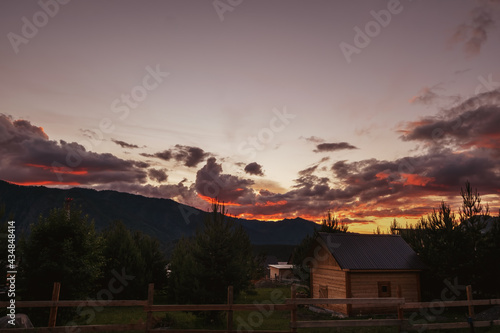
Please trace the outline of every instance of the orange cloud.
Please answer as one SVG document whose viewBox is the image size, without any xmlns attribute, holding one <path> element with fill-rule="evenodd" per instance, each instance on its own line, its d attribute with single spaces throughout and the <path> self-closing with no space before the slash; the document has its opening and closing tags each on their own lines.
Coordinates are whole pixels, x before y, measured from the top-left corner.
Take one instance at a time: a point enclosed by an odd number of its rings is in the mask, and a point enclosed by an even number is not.
<svg viewBox="0 0 500 333">
<path fill-rule="evenodd" d="M 402 176 L 406 179 L 403 185 L 405 186 L 409 185 L 422 186 L 426 186 L 429 182 L 433 182 L 436 178 L 430 177 L 421 176 L 417 174 L 409 174 L 403 173 Z"/>
<path fill-rule="evenodd" d="M 384 172 L 380 172 L 375 175 L 376 178 L 381 180 L 385 179 L 389 177 L 389 174 L 388 174 Z"/>
<path fill-rule="evenodd" d="M 202 195 L 203 194 L 198 193 L 197 195 L 203 200 L 211 204 L 212 203 L 213 203 L 215 199 L 211 197 Z M 226 206 L 242 206 L 242 205 L 237 203 L 231 202 L 218 202 Z"/>
<path fill-rule="evenodd" d="M 84 175 L 88 174 L 88 171 L 83 169 L 79 170 L 74 170 L 64 167 L 56 167 L 43 165 L 33 164 L 27 163 L 26 166 L 41 168 L 45 170 L 47 170 L 54 173 L 68 174 L 77 175 Z"/>
<path fill-rule="evenodd" d="M 276 206 L 288 204 L 286 200 L 282 200 L 277 202 L 266 201 L 265 203 L 261 203 L 261 202 L 256 203 L 256 206 L 262 206 L 260 207 L 271 206 Z"/>
<path fill-rule="evenodd" d="M 486 134 L 482 135 L 476 139 L 466 143 L 465 144 L 461 146 L 465 148 L 470 148 L 474 146 L 480 148 L 496 149 L 500 149 L 500 133 L 488 133 L 490 134 Z"/>
<path fill-rule="evenodd" d="M 80 183 L 76 182 L 69 182 L 51 181 L 47 181 L 21 182 L 12 182 L 10 181 L 8 182 L 16 185 L 27 186 L 33 186 L 52 185 L 70 185 L 74 186 L 81 185 Z"/>
</svg>

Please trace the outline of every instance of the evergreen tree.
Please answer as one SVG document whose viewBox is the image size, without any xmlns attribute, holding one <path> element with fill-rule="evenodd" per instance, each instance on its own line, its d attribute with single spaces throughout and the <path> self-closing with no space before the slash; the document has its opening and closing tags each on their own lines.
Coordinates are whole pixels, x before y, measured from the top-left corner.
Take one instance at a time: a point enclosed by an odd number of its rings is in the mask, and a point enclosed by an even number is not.
<svg viewBox="0 0 500 333">
<path fill-rule="evenodd" d="M 145 284 L 154 283 L 155 285 L 155 289 L 158 290 L 166 286 L 167 280 L 166 269 L 167 261 L 164 254 L 161 250 L 159 241 L 155 238 L 153 238 L 137 230 L 133 235 L 134 241 L 140 252 L 146 268 L 143 271 Z"/>
<path fill-rule="evenodd" d="M 473 191 L 468 180 L 460 192 L 463 201 L 457 217 L 446 203 L 442 202 L 439 208 L 421 219 L 413 226 L 409 226 L 401 235 L 419 255 L 429 268 L 422 273 L 422 288 L 427 294 L 423 296 L 428 299 L 439 297 L 445 279 L 458 279 L 461 284 L 471 284 L 475 291 L 486 296 L 492 294 L 498 294 L 499 290 L 497 281 L 500 277 L 500 270 L 495 262 L 500 254 L 500 218 L 490 218 L 488 206 L 481 205 L 481 198 L 477 190 Z M 490 230 L 485 230 L 488 219 L 493 225 Z"/>
<path fill-rule="evenodd" d="M 174 249 L 170 263 L 169 294 L 172 300 L 178 303 L 225 303 L 227 295 L 227 287 L 232 284 L 235 296 L 249 287 L 254 267 L 251 244 L 248 236 L 241 226 L 236 226 L 234 222 L 227 218 L 227 212 L 224 206 L 214 203 L 210 212 L 207 216 L 202 230 L 198 230 L 194 238 L 180 240 Z"/>
<path fill-rule="evenodd" d="M 335 215 L 330 212 L 332 211 L 328 211 L 326 217 L 322 219 L 322 223 L 319 231 L 321 232 L 334 233 L 346 233 L 348 230 L 348 225 L 344 223 L 340 222 L 340 221 Z"/>
<path fill-rule="evenodd" d="M 66 209 L 61 208 L 52 210 L 47 217 L 40 216 L 38 223 L 32 224 L 30 235 L 22 245 L 23 256 L 19 269 L 19 275 L 22 286 L 22 293 L 23 299 L 38 300 L 49 300 L 51 296 L 54 282 L 61 282 L 60 298 L 71 300 L 85 299 L 95 290 L 97 281 L 100 277 L 103 263 L 101 240 L 96 234 L 93 222 L 88 222 L 88 216 L 82 216 L 81 210 L 73 210 L 70 215 Z"/>
<path fill-rule="evenodd" d="M 61 282 L 60 300 L 79 300 L 94 297 L 104 261 L 102 254 L 102 245 L 100 237 L 96 234 L 93 222 L 89 222 L 87 216 L 83 216 L 81 209 L 73 209 L 69 215 L 69 207 L 50 210 L 49 216 L 40 216 L 38 222 L 30 225 L 31 231 L 30 235 L 24 239 L 20 239 L 19 249 L 22 254 L 18 269 L 18 275 L 19 288 L 17 288 L 16 297 L 25 300 L 50 300 L 52 296 L 52 290 L 55 282 Z M 30 310 L 30 318 L 34 325 L 47 325 L 48 309 L 44 308 Z M 75 308 L 61 308 L 58 312 L 58 323 L 63 323 L 74 316 Z"/>
<path fill-rule="evenodd" d="M 158 241 L 138 231 L 132 234 L 121 221 L 114 221 L 103 233 L 103 239 L 104 247 L 103 252 L 106 262 L 104 269 L 104 275 L 101 283 L 103 288 L 106 287 L 110 279 L 114 277 L 113 271 L 118 272 L 124 272 L 129 276 L 135 277 L 130 280 L 121 292 L 112 296 L 119 299 L 143 299 L 147 296 L 148 284 L 155 283 L 155 289 L 159 289 L 166 283 L 166 261 L 163 254 L 160 250 Z"/>
</svg>

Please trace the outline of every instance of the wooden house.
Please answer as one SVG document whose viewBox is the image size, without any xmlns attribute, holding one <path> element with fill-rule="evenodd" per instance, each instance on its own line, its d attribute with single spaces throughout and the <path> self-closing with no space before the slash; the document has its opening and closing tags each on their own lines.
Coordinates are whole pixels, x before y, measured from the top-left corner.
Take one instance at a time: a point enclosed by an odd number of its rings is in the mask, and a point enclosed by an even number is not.
<svg viewBox="0 0 500 333">
<path fill-rule="evenodd" d="M 311 271 L 310 281 L 311 297 L 316 298 L 362 298 L 397 297 L 397 287 L 401 287 L 401 295 L 407 302 L 414 301 L 420 301 L 420 272 L 426 268 L 417 255 L 400 235 L 391 235 L 361 234 L 349 233 L 320 233 L 311 249 L 310 267 Z M 384 308 L 379 306 L 338 304 L 340 305 L 327 305 L 323 307 L 348 315 L 374 313 L 393 312 L 395 308 Z"/>
</svg>

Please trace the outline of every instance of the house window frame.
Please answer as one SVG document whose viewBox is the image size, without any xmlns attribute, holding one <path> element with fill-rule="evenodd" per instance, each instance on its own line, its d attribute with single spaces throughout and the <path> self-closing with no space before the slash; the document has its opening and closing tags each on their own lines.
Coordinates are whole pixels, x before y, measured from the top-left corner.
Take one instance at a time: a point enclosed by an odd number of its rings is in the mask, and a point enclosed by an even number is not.
<svg viewBox="0 0 500 333">
<path fill-rule="evenodd" d="M 378 297 L 391 297 L 391 282 L 389 281 L 379 281 L 378 284 Z M 384 292 L 384 286 L 386 290 Z"/>
</svg>

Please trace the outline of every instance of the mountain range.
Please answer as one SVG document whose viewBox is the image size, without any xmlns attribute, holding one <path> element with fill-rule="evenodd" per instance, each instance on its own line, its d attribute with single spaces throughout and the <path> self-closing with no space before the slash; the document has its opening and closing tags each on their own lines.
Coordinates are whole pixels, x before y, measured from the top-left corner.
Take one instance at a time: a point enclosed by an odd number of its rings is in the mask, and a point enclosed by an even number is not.
<svg viewBox="0 0 500 333">
<path fill-rule="evenodd" d="M 72 198 L 72 207 L 81 207 L 83 213 L 95 222 L 95 226 L 98 231 L 106 228 L 113 220 L 120 220 L 131 230 L 139 230 L 158 239 L 167 255 L 181 237 L 194 235 L 197 229 L 202 227 L 207 212 L 167 199 L 152 198 L 126 193 L 108 190 L 99 191 L 85 188 L 58 189 L 39 186 L 20 186 L 0 180 L 0 204 L 5 206 L 4 221 L 6 217 L 16 222 L 16 229 L 18 233 L 29 233 L 29 225 L 36 222 L 41 214 L 46 216 L 52 208 L 63 208 L 66 198 Z M 243 227 L 249 236 L 251 243 L 256 246 L 271 245 L 282 245 L 288 247 L 299 244 L 306 235 L 311 235 L 317 227 L 316 223 L 301 218 L 287 219 L 279 221 L 267 221 L 232 218 L 235 222 Z"/>
</svg>

